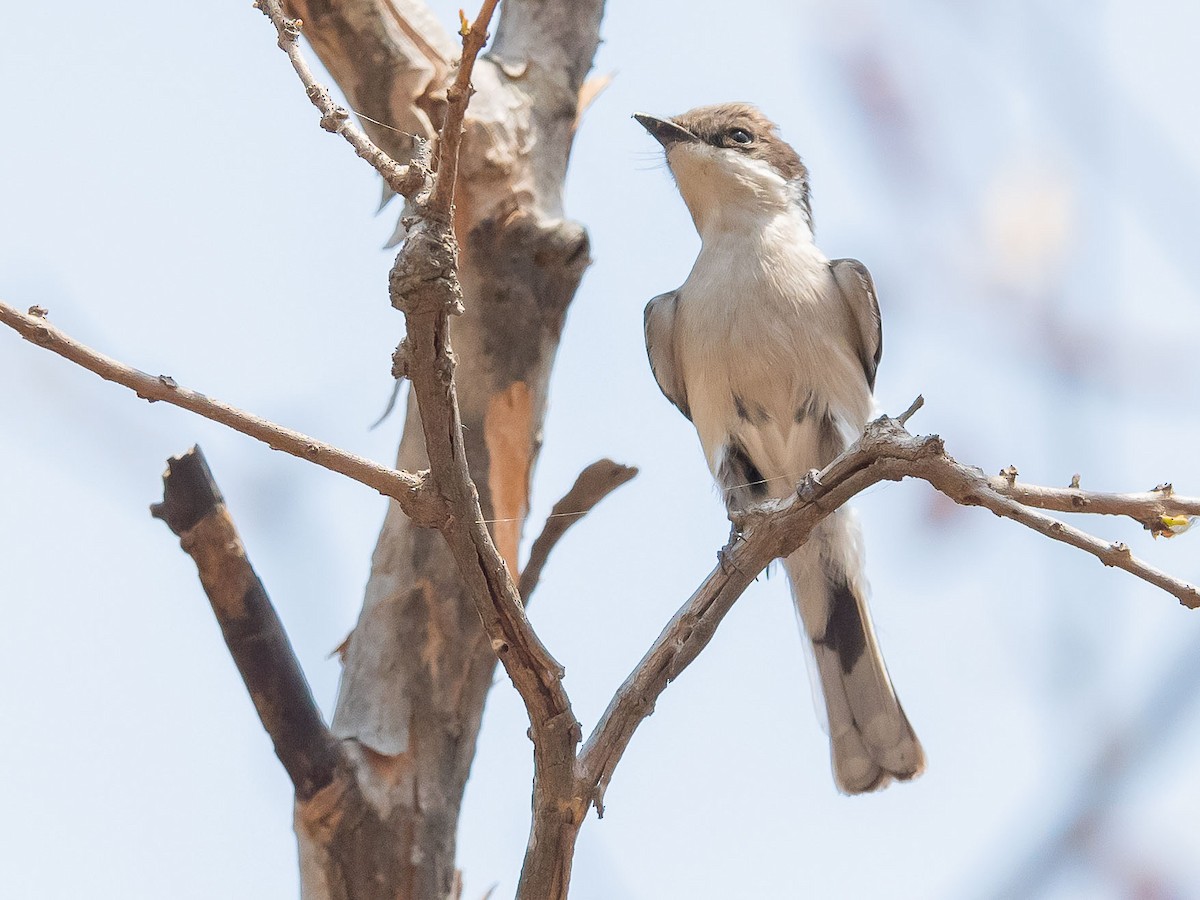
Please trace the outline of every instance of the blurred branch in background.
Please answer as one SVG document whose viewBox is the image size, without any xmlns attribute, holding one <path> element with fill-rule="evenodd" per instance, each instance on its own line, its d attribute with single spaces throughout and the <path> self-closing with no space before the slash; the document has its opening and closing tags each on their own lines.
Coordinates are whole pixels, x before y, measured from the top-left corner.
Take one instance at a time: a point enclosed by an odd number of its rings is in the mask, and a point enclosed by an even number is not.
<svg viewBox="0 0 1200 900">
<path fill-rule="evenodd" d="M 1031 840 L 1023 828 L 1021 843 L 1028 848 L 1010 865 L 1010 876 L 990 895 L 998 900 L 1023 900 L 1043 895 L 1067 866 L 1078 862 L 1102 870 L 1105 864 L 1104 832 L 1113 827 L 1112 812 L 1136 777 L 1143 774 L 1167 744 L 1200 696 L 1200 648 L 1188 641 L 1168 664 L 1139 711 L 1108 733 L 1096 736 L 1098 745 L 1091 759 L 1082 765 L 1075 785 L 1066 791 L 1067 798 L 1056 812 L 1048 814 L 1041 808 L 1031 810 L 1025 821 L 1049 819 L 1049 824 Z"/>
</svg>

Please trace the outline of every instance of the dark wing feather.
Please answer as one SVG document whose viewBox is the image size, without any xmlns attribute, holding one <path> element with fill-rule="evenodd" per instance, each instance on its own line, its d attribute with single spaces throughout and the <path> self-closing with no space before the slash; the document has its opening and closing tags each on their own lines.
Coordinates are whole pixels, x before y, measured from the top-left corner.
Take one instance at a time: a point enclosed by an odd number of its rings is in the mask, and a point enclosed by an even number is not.
<svg viewBox="0 0 1200 900">
<path fill-rule="evenodd" d="M 857 326 L 859 340 L 857 349 L 868 385 L 874 390 L 876 373 L 882 354 L 882 333 L 880 313 L 874 286 L 870 273 L 862 263 L 853 259 L 840 259 L 831 261 L 830 265 L 836 283 L 851 315 L 851 319 Z"/>
<path fill-rule="evenodd" d="M 691 418 L 686 395 L 686 390 L 676 358 L 674 346 L 674 329 L 678 295 L 675 290 L 653 298 L 646 306 L 644 316 L 646 347 L 652 371 L 663 394 L 690 420 Z"/>
</svg>

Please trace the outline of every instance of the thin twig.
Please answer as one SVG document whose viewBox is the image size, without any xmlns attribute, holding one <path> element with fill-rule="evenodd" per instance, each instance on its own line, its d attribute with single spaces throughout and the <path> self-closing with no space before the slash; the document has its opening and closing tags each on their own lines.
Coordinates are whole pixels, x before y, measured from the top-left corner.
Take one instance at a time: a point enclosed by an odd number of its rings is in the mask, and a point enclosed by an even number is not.
<svg viewBox="0 0 1200 900">
<path fill-rule="evenodd" d="M 551 552 L 569 528 L 577 522 L 610 493 L 636 476 L 639 469 L 620 464 L 608 459 L 601 459 L 587 466 L 579 475 L 571 488 L 553 507 L 538 537 L 534 542 L 519 581 L 519 591 L 526 608 L 539 581 L 541 572 Z"/>
<path fill-rule="evenodd" d="M 1177 497 L 1170 483 L 1160 484 L 1151 491 L 1136 493 L 1115 493 L 1086 491 L 1079 488 L 1077 475 L 1069 488 L 1055 488 L 1016 482 L 1017 470 L 1010 466 L 1004 473 L 987 479 L 988 486 L 996 493 L 1029 507 L 1064 512 L 1121 516 L 1132 518 L 1153 534 L 1170 536 L 1174 533 L 1163 518 L 1200 516 L 1200 498 Z M 924 397 L 919 394 L 910 407 L 896 419 L 902 425 L 906 425 L 910 419 L 924 404 Z"/>
<path fill-rule="evenodd" d="M 392 469 L 183 387 L 168 375 L 154 376 L 133 368 L 83 345 L 48 323 L 43 316 L 23 314 L 0 300 L 0 322 L 14 329 L 27 340 L 65 358 L 111 382 L 127 387 L 149 402 L 162 401 L 182 408 L 256 439 L 276 449 L 346 476 L 397 501 L 405 512 L 418 524 L 435 526 L 445 517 L 441 505 L 426 486 L 426 476 Z"/>
<path fill-rule="evenodd" d="M 908 421 L 912 418 L 913 415 L 923 407 L 925 401 L 923 395 L 919 394 L 910 405 L 896 420 L 903 426 L 907 426 Z"/>
<path fill-rule="evenodd" d="M 499 0 L 485 0 L 473 24 L 467 25 L 466 17 L 462 16 L 463 51 L 455 80 L 447 92 L 447 103 L 445 119 L 439 133 L 436 170 L 438 174 L 427 208 L 429 214 L 443 218 L 449 218 L 453 206 L 459 156 L 465 113 L 472 89 L 470 79 L 476 59 L 489 37 L 488 27 Z"/>
<path fill-rule="evenodd" d="M 1064 512 L 1120 516 L 1131 518 L 1156 535 L 1172 533 L 1163 518 L 1200 516 L 1200 499 L 1175 495 L 1169 484 L 1148 492 L 1116 493 L 1087 491 L 1077 488 L 1054 488 L 1011 481 L 1003 476 L 991 476 L 987 484 L 996 492 L 1029 507 Z"/>
<path fill-rule="evenodd" d="M 300 50 L 299 38 L 303 25 L 302 20 L 287 18 L 278 0 L 255 0 L 254 5 L 268 17 L 276 29 L 279 47 L 286 53 L 294 69 L 304 85 L 308 97 L 321 114 L 320 126 L 329 132 L 341 135 L 353 148 L 356 154 L 370 164 L 382 177 L 392 192 L 413 199 L 425 186 L 429 176 L 427 143 L 414 134 L 417 151 L 411 164 L 401 165 L 373 142 L 350 118 L 350 111 L 335 102 L 329 90 L 316 80 Z"/>
<path fill-rule="evenodd" d="M 1052 517 L 1031 509 L 1014 500 L 995 491 L 987 480 L 973 470 L 947 458 L 946 462 L 927 472 L 913 472 L 911 476 L 921 478 L 962 505 L 980 505 L 999 515 L 1012 519 L 1050 538 L 1070 545 L 1096 556 L 1104 565 L 1120 568 L 1176 597 L 1182 605 L 1195 610 L 1200 604 L 1200 592 L 1191 584 L 1175 578 L 1133 556 L 1128 546 L 1121 542 L 1104 541 Z"/>
</svg>

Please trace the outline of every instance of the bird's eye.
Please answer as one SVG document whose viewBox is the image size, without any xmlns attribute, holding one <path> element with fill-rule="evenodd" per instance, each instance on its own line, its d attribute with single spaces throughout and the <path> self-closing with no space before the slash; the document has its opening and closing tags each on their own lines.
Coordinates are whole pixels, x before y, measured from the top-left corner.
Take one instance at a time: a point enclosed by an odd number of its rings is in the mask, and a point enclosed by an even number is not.
<svg viewBox="0 0 1200 900">
<path fill-rule="evenodd" d="M 754 139 L 752 134 L 746 130 L 741 128 L 733 128 L 728 131 L 727 135 L 730 140 L 739 144 L 750 144 Z"/>
</svg>

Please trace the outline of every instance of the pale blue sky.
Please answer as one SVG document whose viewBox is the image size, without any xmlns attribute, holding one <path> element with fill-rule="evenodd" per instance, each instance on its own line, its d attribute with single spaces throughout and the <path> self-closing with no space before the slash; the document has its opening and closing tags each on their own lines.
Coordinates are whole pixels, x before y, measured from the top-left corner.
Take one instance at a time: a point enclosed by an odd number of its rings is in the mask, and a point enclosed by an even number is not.
<svg viewBox="0 0 1200 900">
<path fill-rule="evenodd" d="M 628 115 L 750 99 L 779 121 L 812 170 L 818 240 L 829 255 L 860 257 L 874 272 L 886 324 L 878 400 L 891 413 L 926 394 L 914 429 L 940 432 L 961 461 L 1061 486 L 1077 471 L 1093 489 L 1145 489 L 1165 480 L 1200 494 L 1196 367 L 1200 175 L 1196 5 L 1155 0 L 978 2 L 659 4 L 610 2 L 596 68 L 617 76 L 584 120 L 568 180 L 567 211 L 590 228 L 594 260 L 567 320 L 536 482 L 533 528 L 585 463 L 606 454 L 643 471 L 570 534 L 547 568 L 532 619 L 558 660 L 586 731 L 654 636 L 712 565 L 728 528 L 689 425 L 658 395 L 641 347 L 641 305 L 684 279 L 698 242 L 652 142 Z M 980 511 L 956 510 L 919 484 L 879 486 L 860 499 L 879 636 L 900 694 L 930 757 L 920 781 L 854 800 L 835 793 L 782 577 L 760 579 L 636 736 L 607 795 L 608 815 L 583 829 L 572 896 L 578 900 L 989 896 L 1062 816 L 1095 754 L 1138 716 L 1180 654 L 1200 641 L 1200 619 L 1149 587 Z M 9 782 L 0 839 L 0 894 L 24 898 L 289 898 L 297 892 L 289 787 L 226 653 L 190 563 L 163 525 L 147 516 L 166 456 L 201 443 L 325 711 L 333 705 L 339 666 L 328 656 L 354 623 L 384 505 L 372 492 L 161 404 L 153 406 L 0 332 L 0 708 L 8 727 L 0 757 Z M 0 172 L 0 298 L 22 307 L 39 304 L 70 334 L 119 358 L 381 461 L 393 456 L 401 417 L 368 432 L 389 394 L 390 353 L 404 327 L 385 296 L 393 211 L 375 218 L 378 179 L 343 143 L 324 133 L 263 17 L 245 2 L 184 7 L 136 1 L 106 6 L 73 1 L 11 8 L 0 34 L 0 77 L 9 93 Z M 1135 769 L 1107 801 L 1087 862 L 1067 864 L 1042 896 L 1116 898 L 1152 877 L 1175 896 L 1200 895 L 1200 778 L 1194 766 L 1200 711 L 1183 701 L 1135 753 Z M 504 681 L 492 691 L 459 841 L 468 897 L 511 895 L 526 839 L 531 769 L 524 711 Z M 1130 524 L 1097 520 L 1088 525 L 1181 577 L 1200 581 L 1195 536 L 1156 542 Z M 1200 674 L 1183 675 L 1174 694 L 1195 695 Z M 455 6 L 434 6 L 452 28 Z"/>
</svg>

